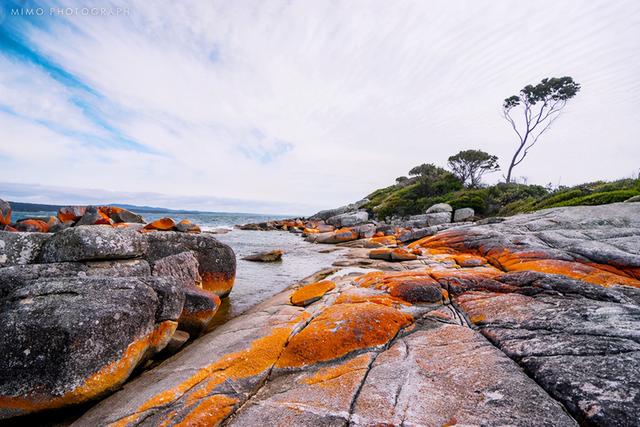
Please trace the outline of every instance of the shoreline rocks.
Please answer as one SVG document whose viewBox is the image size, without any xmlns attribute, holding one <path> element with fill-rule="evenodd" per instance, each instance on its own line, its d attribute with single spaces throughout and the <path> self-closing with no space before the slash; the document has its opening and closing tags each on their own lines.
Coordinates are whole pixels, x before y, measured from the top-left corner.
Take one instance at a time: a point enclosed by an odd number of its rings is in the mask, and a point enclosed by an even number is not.
<svg viewBox="0 0 640 427">
<path fill-rule="evenodd" d="M 360 228 L 363 224 L 320 232 L 321 220 L 286 220 L 273 228 L 304 231 L 307 239 L 335 243 L 347 253 L 325 274 L 287 289 L 200 338 L 158 366 L 143 373 L 81 415 L 72 425 L 277 425 L 532 425 L 634 425 L 640 417 L 640 384 L 635 377 L 640 365 L 640 204 L 622 203 L 604 206 L 552 209 L 485 223 L 445 223 L 420 231 L 389 225 Z M 55 321 L 55 316 L 40 321 L 40 312 L 55 313 L 57 298 L 80 302 L 63 306 L 76 312 L 84 301 L 77 287 L 86 282 L 86 293 L 98 292 L 101 284 L 119 280 L 98 276 L 115 270 L 127 276 L 125 282 L 145 298 L 145 304 L 101 302 L 105 309 L 144 312 L 123 342 L 143 342 L 135 359 L 142 361 L 169 343 L 179 349 L 189 328 L 197 336 L 217 301 L 201 287 L 206 272 L 230 273 L 229 252 L 199 234 L 153 231 L 138 233 L 148 246 L 141 258 L 105 261 L 77 261 L 0 267 L 0 303 L 14 305 L 10 313 L 35 319 L 29 325 Z M 96 360 L 122 360 L 123 345 L 116 345 L 120 350 Z M 407 233 L 428 234 L 414 241 Z M 184 297 L 180 310 L 175 291 Z M 153 332 L 163 324 L 166 333 Z M 225 267 L 213 259 L 228 260 Z M 15 356 L 26 349 L 17 345 Z M 166 332 L 181 327 L 184 333 Z M 35 296 L 33 303 L 19 303 Z"/>
</svg>

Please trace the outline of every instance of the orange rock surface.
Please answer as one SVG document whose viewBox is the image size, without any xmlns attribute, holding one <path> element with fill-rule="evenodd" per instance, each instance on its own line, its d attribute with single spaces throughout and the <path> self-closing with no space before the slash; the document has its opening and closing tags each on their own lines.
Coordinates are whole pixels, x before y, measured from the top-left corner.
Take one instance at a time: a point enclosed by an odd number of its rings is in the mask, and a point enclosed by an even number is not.
<svg viewBox="0 0 640 427">
<path fill-rule="evenodd" d="M 331 281 L 321 281 L 319 282 L 313 283 L 302 287 L 293 292 L 290 298 L 291 304 L 298 306 L 306 306 L 320 299 L 328 292 L 334 289 L 336 285 Z"/>
<path fill-rule="evenodd" d="M 202 288 L 212 292 L 222 298 L 228 295 L 231 291 L 235 280 L 235 276 L 220 272 L 201 272 L 202 282 Z"/>
<path fill-rule="evenodd" d="M 331 360 L 345 355 L 357 350 L 385 344 L 395 336 L 401 328 L 411 324 L 413 320 L 411 316 L 396 309 L 382 305 L 366 302 L 366 303 L 334 305 L 326 309 L 299 333 L 292 338 L 275 366 L 281 368 L 299 367 L 319 362 Z"/>
<path fill-rule="evenodd" d="M 80 206 L 72 206 L 60 208 L 57 214 L 58 219 L 62 222 L 72 221 L 75 222 L 79 220 L 86 212 L 86 207 Z"/>
<path fill-rule="evenodd" d="M 144 226 L 144 230 L 151 230 L 168 231 L 174 229 L 175 223 L 172 218 L 165 217 L 152 222 Z"/>
</svg>

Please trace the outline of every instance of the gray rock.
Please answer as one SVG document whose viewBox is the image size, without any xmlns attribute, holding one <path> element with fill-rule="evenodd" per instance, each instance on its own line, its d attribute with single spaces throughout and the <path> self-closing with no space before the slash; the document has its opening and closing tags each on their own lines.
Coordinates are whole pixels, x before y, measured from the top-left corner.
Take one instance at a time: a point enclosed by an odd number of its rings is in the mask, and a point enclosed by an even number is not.
<svg viewBox="0 0 640 427">
<path fill-rule="evenodd" d="M 148 283 L 138 278 L 66 278 L 62 279 L 39 279 L 14 290 L 0 301 L 0 346 L 3 350 L 3 356 L 0 360 L 0 395 L 3 399 L 0 409 L 0 419 L 24 413 L 77 403 L 103 396 L 121 385 L 140 362 L 166 344 L 176 327 L 176 322 L 168 321 L 157 323 L 156 314 L 161 306 L 160 297 Z M 24 403 L 12 409 L 10 403 L 13 398 Z M 99 382 L 92 379 L 99 375 Z M 174 309 L 173 318 L 178 317 Z"/>
<path fill-rule="evenodd" d="M 480 335 L 472 330 L 458 325 L 446 325 L 429 322 L 422 328 L 399 340 L 376 358 L 356 399 L 351 420 L 354 425 L 408 425 L 437 426 L 450 424 L 471 425 L 500 425 L 529 426 L 534 419 L 537 425 L 560 426 L 573 426 L 577 425 L 564 411 L 562 407 L 531 379 L 513 362 Z"/>
<path fill-rule="evenodd" d="M 440 229 L 437 225 L 432 227 L 426 227 L 414 229 L 403 233 L 397 239 L 404 243 L 409 242 L 433 235 L 437 233 Z"/>
<path fill-rule="evenodd" d="M 640 202 L 640 195 L 636 195 L 624 201 L 624 203 L 631 203 Z"/>
<path fill-rule="evenodd" d="M 369 217 L 367 211 L 360 211 L 351 213 L 346 213 L 339 215 L 330 217 L 326 220 L 327 224 L 332 225 L 336 227 L 349 227 L 361 224 L 367 221 Z"/>
<path fill-rule="evenodd" d="M 53 235 L 50 239 L 45 242 L 40 257 L 41 262 L 87 261 L 92 260 L 123 259 L 140 257 L 145 253 L 148 247 L 146 239 L 138 232 L 125 228 L 116 228 L 106 225 L 95 225 L 93 226 L 78 226 L 66 229 Z"/>
<path fill-rule="evenodd" d="M 203 288 L 214 292 L 222 298 L 228 295 L 232 288 L 235 277 L 236 265 L 236 259 L 233 250 L 227 245 L 220 242 L 212 235 L 204 233 L 200 234 L 156 231 L 142 234 L 148 244 L 148 250 L 144 256 L 154 266 L 157 261 L 168 256 L 192 251 L 198 260 L 198 266 Z"/>
<path fill-rule="evenodd" d="M 279 250 L 271 250 L 273 251 L 261 252 L 246 256 L 241 259 L 255 262 L 276 262 L 281 261 L 285 251 Z"/>
<path fill-rule="evenodd" d="M 449 212 L 449 213 L 453 212 L 453 210 L 452 206 L 446 203 L 439 203 L 433 205 L 427 209 L 425 213 L 429 214 L 430 213 L 434 213 Z"/>
<path fill-rule="evenodd" d="M 140 215 L 125 209 L 123 209 L 117 213 L 113 213 L 111 217 L 115 222 L 120 223 L 138 223 L 143 224 L 147 221 Z"/>
<path fill-rule="evenodd" d="M 78 226 L 89 225 L 104 224 L 107 219 L 102 216 L 96 206 L 87 206 L 85 212 L 75 225 Z"/>
<path fill-rule="evenodd" d="M 365 224 L 357 226 L 353 228 L 358 234 L 360 239 L 371 238 L 376 232 L 377 227 L 375 224 L 369 223 L 370 224 Z"/>
<path fill-rule="evenodd" d="M 313 220 L 326 220 L 331 217 L 343 214 L 348 212 L 352 212 L 356 211 L 360 209 L 368 203 L 369 203 L 369 199 L 366 198 L 356 202 L 348 205 L 333 209 L 324 210 L 319 212 L 315 214 L 308 219 Z"/>
<path fill-rule="evenodd" d="M 201 286 L 202 280 L 199 271 L 199 263 L 194 251 L 186 251 L 177 254 L 164 257 L 155 261 L 153 267 L 153 276 L 170 277 L 176 280 L 184 287 Z"/>
<path fill-rule="evenodd" d="M 39 255 L 44 244 L 51 236 L 49 233 L 20 233 L 0 231 L 0 267 L 6 266 L 27 264 L 35 262 Z"/>
<path fill-rule="evenodd" d="M 427 219 L 427 224 L 430 226 L 434 226 L 442 224 L 446 224 L 451 222 L 451 212 L 440 212 L 438 213 L 430 213 L 425 215 Z"/>
<path fill-rule="evenodd" d="M 456 209 L 453 216 L 453 221 L 456 222 L 460 222 L 465 221 L 471 219 L 475 216 L 475 212 L 474 209 L 470 208 L 459 208 L 461 209 Z"/>
</svg>

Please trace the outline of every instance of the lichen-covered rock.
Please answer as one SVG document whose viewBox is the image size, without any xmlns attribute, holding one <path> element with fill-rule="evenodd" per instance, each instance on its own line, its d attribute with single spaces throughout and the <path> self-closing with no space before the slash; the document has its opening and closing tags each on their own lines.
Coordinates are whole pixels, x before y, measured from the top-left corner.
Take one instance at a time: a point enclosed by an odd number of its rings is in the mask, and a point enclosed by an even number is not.
<svg viewBox="0 0 640 427">
<path fill-rule="evenodd" d="M 242 258 L 244 260 L 258 262 L 274 262 L 281 261 L 285 251 L 279 250 L 273 250 L 271 251 L 258 253 L 246 256 Z"/>
<path fill-rule="evenodd" d="M 0 231 L 0 267 L 15 265 L 27 264 L 35 262 L 39 256 L 44 243 L 52 236 L 45 233 L 17 233 L 6 231 Z"/>
<path fill-rule="evenodd" d="M 292 304 L 298 306 L 306 306 L 320 299 L 328 292 L 335 288 L 335 282 L 325 280 L 306 285 L 293 292 L 290 299 Z"/>
<path fill-rule="evenodd" d="M 186 251 L 158 259 L 153 262 L 153 276 L 170 277 L 176 280 L 184 287 L 202 287 L 202 278 L 199 272 L 199 261 L 194 251 Z"/>
<path fill-rule="evenodd" d="M 425 214 L 446 212 L 450 213 L 454 211 L 453 210 L 452 206 L 446 203 L 439 203 L 433 205 L 426 210 Z"/>
<path fill-rule="evenodd" d="M 122 229 L 104 225 L 98 226 L 78 226 L 66 229 L 51 236 L 43 246 L 40 258 L 40 262 L 88 261 L 92 260 L 123 259 L 139 257 L 145 254 L 148 247 L 147 240 L 138 232 L 128 229 Z"/>
<path fill-rule="evenodd" d="M 128 210 L 120 207 L 112 206 L 102 206 L 98 209 L 105 214 L 116 223 L 146 223 L 143 217 Z"/>
<path fill-rule="evenodd" d="M 194 338 L 206 331 L 214 317 L 221 304 L 220 298 L 214 293 L 194 286 L 181 288 L 185 295 L 185 301 L 184 306 L 179 318 L 178 328 L 187 332 Z"/>
<path fill-rule="evenodd" d="M 63 207 L 58 210 L 57 216 L 59 220 L 63 223 L 72 222 L 72 223 L 77 221 L 84 215 L 86 211 L 86 207 L 80 206 L 70 206 L 68 207 Z"/>
<path fill-rule="evenodd" d="M 342 228 L 332 232 L 324 233 L 320 233 L 309 236 L 311 237 L 310 241 L 323 244 L 333 244 L 346 242 L 359 239 L 359 233 L 349 228 Z"/>
<path fill-rule="evenodd" d="M 0 300 L 0 323 L 4 326 L 0 332 L 0 346 L 3 350 L 3 356 L 0 360 L 0 419 L 41 410 L 62 407 L 100 397 L 118 387 L 126 380 L 136 366 L 148 356 L 166 345 L 176 328 L 179 312 L 174 308 L 172 313 L 161 308 L 162 302 L 151 284 L 158 279 L 124 278 L 54 278 L 31 281 L 14 289 Z"/>
<path fill-rule="evenodd" d="M 470 208 L 459 208 L 461 209 L 456 209 L 453 215 L 453 221 L 455 222 L 459 222 L 466 221 L 471 219 L 475 216 L 475 212 L 474 209 Z"/>
<path fill-rule="evenodd" d="M 96 206 L 87 206 L 84 215 L 76 222 L 76 226 L 91 225 L 109 225 L 113 224 L 113 220 L 109 216 Z"/>
<path fill-rule="evenodd" d="M 25 219 L 17 222 L 15 225 L 16 230 L 23 232 L 35 232 L 46 233 L 49 231 L 49 227 L 48 223 L 42 220 L 38 219 L 33 219 Z"/>
<path fill-rule="evenodd" d="M 169 231 L 174 229 L 176 225 L 173 219 L 166 217 L 154 221 L 144 226 L 144 230 L 152 230 Z"/>
<path fill-rule="evenodd" d="M 229 246 L 220 242 L 211 235 L 173 232 L 156 232 L 141 234 L 148 244 L 148 250 L 145 254 L 145 258 L 149 260 L 152 265 L 162 258 L 186 252 L 194 252 L 198 262 L 198 270 L 202 280 L 202 288 L 210 291 L 222 298 L 230 293 L 235 279 L 236 263 L 235 254 Z"/>
<path fill-rule="evenodd" d="M 176 231 L 190 233 L 200 233 L 201 231 L 200 227 L 197 225 L 186 219 L 184 219 L 176 224 L 175 227 Z"/>
<path fill-rule="evenodd" d="M 1 199 L 0 200 L 0 226 L 3 226 L 11 224 L 11 216 L 12 212 L 11 207 L 9 203 Z"/>
</svg>

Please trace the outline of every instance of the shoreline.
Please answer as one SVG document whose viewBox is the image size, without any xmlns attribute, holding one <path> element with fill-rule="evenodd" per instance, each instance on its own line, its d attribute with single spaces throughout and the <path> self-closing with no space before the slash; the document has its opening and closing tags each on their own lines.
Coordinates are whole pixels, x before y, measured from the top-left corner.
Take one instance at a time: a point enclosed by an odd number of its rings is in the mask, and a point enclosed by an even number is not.
<svg viewBox="0 0 640 427">
<path fill-rule="evenodd" d="M 429 228 L 429 235 L 406 242 L 401 239 L 417 230 L 362 224 L 320 231 L 327 224 L 313 219 L 301 224 L 284 220 L 275 226 L 287 229 L 295 239 L 309 238 L 326 242 L 312 246 L 315 257 L 326 251 L 335 254 L 333 265 L 301 279 L 194 340 L 169 357 L 133 377 L 74 421 L 73 425 L 163 423 L 244 425 L 248 423 L 302 425 L 334 424 L 371 425 L 376 423 L 432 425 L 485 423 L 525 425 L 534 418 L 550 425 L 629 423 L 638 418 L 637 385 L 631 378 L 640 366 L 640 275 L 639 264 L 640 203 L 619 204 L 590 207 L 558 208 L 496 221 L 480 221 Z M 162 252 L 176 241 L 214 241 L 213 235 L 157 231 L 135 235 L 137 240 L 163 241 Z M 186 261 L 163 252 L 160 259 L 145 251 L 153 269 L 169 259 L 174 267 Z M 634 397 L 625 404 L 609 397 L 621 392 Z M 87 229 L 73 226 L 63 233 L 77 233 Z M 580 387 L 588 382 L 601 392 Z M 258 236 L 269 236 L 271 232 L 250 231 Z M 163 395 L 176 396 L 168 402 Z"/>
</svg>

